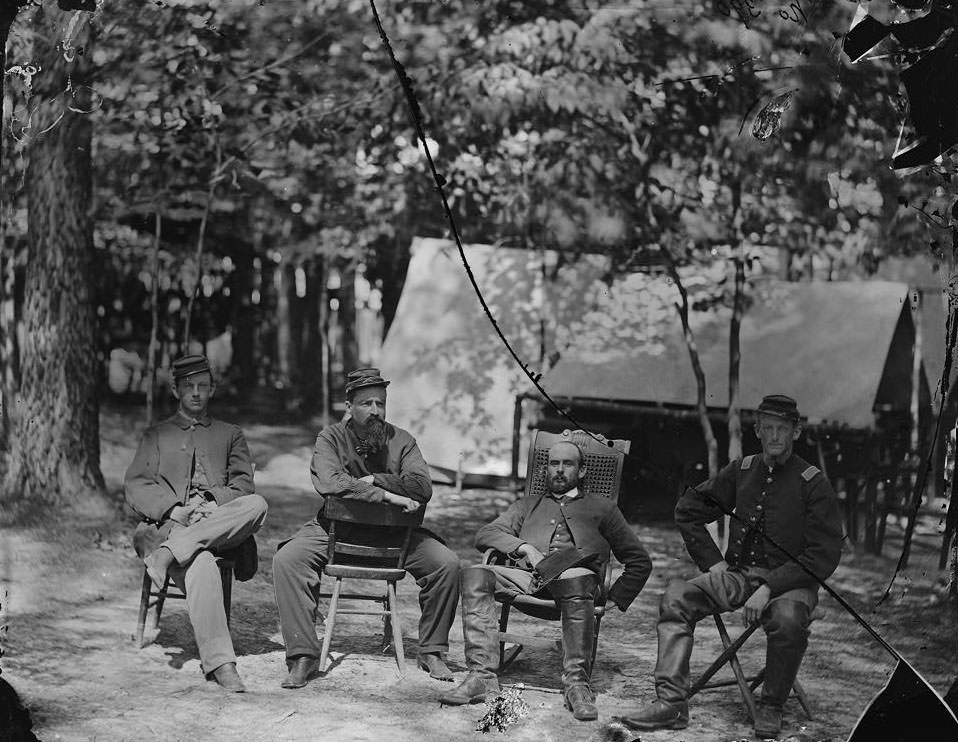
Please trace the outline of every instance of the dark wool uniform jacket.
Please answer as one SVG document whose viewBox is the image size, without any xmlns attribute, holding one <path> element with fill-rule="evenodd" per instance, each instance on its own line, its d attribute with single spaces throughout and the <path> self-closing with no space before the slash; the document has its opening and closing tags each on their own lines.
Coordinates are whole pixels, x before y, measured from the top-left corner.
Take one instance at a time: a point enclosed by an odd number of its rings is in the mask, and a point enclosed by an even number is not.
<svg viewBox="0 0 958 742">
<path fill-rule="evenodd" d="M 323 515 L 325 498 L 330 496 L 364 500 L 371 502 L 382 502 L 385 491 L 404 496 L 425 504 L 432 498 L 432 485 L 429 469 L 413 436 L 401 428 L 385 423 L 386 444 L 384 451 L 364 456 L 355 451 L 359 441 L 349 420 L 327 426 L 317 436 L 311 463 L 312 480 L 317 493 L 324 497 L 316 521 L 328 532 L 329 524 Z M 390 542 L 391 536 L 385 535 L 381 529 L 359 525 L 342 524 L 338 527 L 339 539 L 381 545 Z M 420 527 L 418 531 L 442 541 L 440 537 L 428 529 Z M 373 475 L 373 483 L 363 482 L 361 477 Z"/>
<path fill-rule="evenodd" d="M 598 574 L 603 575 L 610 551 L 624 566 L 623 574 L 612 584 L 608 598 L 622 610 L 626 609 L 640 592 L 651 574 L 652 564 L 649 555 L 615 503 L 606 497 L 585 493 L 580 490 L 580 496 L 568 501 L 562 507 L 570 533 L 575 544 L 582 552 L 599 554 Z M 546 494 L 525 497 L 514 503 L 495 520 L 479 529 L 475 538 L 475 545 L 479 550 L 494 549 L 505 554 L 513 554 L 523 543 L 529 543 L 543 554 L 548 554 L 551 540 L 556 529 L 555 519 L 561 516 L 560 507 L 552 497 Z"/>
<path fill-rule="evenodd" d="M 191 431 L 191 422 L 178 413 L 146 430 L 125 476 L 125 493 L 128 504 L 148 522 L 140 524 L 134 536 L 134 545 L 140 555 L 148 553 L 165 540 L 172 526 L 167 517 L 173 506 L 185 504 L 191 479 L 194 453 L 198 465 L 202 465 L 211 485 L 208 493 L 221 506 L 237 497 L 254 493 L 251 455 L 243 432 L 238 426 L 208 417 L 201 418 Z"/>
<path fill-rule="evenodd" d="M 843 536 L 841 515 L 837 498 L 829 482 L 819 469 L 793 454 L 784 463 L 769 470 L 761 455 L 752 455 L 730 462 L 714 478 L 686 491 L 675 506 L 675 520 L 691 557 L 703 572 L 722 560 L 722 554 L 704 527 L 732 509 L 737 517 L 730 519 L 729 544 L 724 560 L 733 568 L 743 563 L 742 547 L 749 529 L 759 523 L 763 510 L 765 517 L 765 534 L 764 547 L 770 573 L 765 577 L 773 596 L 798 587 L 817 587 L 818 583 L 805 569 L 823 581 L 833 573 L 839 562 Z"/>
<path fill-rule="evenodd" d="M 312 480 L 317 493 L 323 496 L 336 496 L 382 503 L 385 490 L 424 503 L 431 499 L 432 487 L 429 469 L 413 436 L 401 428 L 385 423 L 386 435 L 386 449 L 377 462 L 372 458 L 361 456 L 355 449 L 359 441 L 348 421 L 329 425 L 318 434 L 311 462 Z M 384 463 L 383 471 L 372 471 L 376 463 Z M 373 474 L 373 483 L 362 482 L 361 478 Z"/>
</svg>

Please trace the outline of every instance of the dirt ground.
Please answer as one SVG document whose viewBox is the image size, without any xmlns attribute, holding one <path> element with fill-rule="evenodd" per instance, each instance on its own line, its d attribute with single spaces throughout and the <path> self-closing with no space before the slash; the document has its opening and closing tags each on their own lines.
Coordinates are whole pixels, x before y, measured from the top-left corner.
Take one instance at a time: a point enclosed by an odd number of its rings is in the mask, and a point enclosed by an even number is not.
<svg viewBox="0 0 958 742">
<path fill-rule="evenodd" d="M 230 695 L 202 678 L 192 634 L 182 602 L 168 602 L 156 641 L 141 650 L 133 645 L 141 570 L 129 544 L 132 516 L 111 525 L 81 523 L 52 532 L 10 530 L 0 533 L 0 582 L 9 586 L 10 628 L 3 673 L 32 712 L 37 736 L 45 742 L 133 740 L 422 740 L 426 742 L 500 737 L 520 741 L 596 740 L 610 716 L 628 712 L 653 697 L 656 603 L 669 577 L 696 573 L 670 523 L 635 524 L 652 557 L 656 568 L 648 585 L 626 614 L 613 610 L 602 625 L 594 680 L 600 715 L 599 723 L 576 723 L 564 709 L 558 692 L 559 656 L 555 651 L 529 649 L 502 675 L 505 686 L 523 683 L 530 714 L 504 733 L 474 731 L 486 707 L 441 708 L 436 696 L 448 687 L 415 668 L 416 585 L 409 579 L 399 587 L 406 638 L 407 674 L 401 677 L 392 658 L 378 653 L 379 620 L 347 615 L 337 624 L 331 669 L 302 690 L 281 689 L 285 666 L 271 586 L 271 558 L 277 543 L 312 515 L 316 505 L 308 480 L 308 456 L 316 430 L 310 425 L 262 425 L 243 420 L 257 464 L 257 488 L 270 502 L 270 514 L 260 535 L 260 571 L 252 581 L 234 585 L 232 627 L 239 669 L 249 692 Z M 884 557 L 866 556 L 849 546 L 831 584 L 943 694 L 958 670 L 958 608 L 940 600 L 945 575 L 937 569 L 936 523 L 921 526 L 909 568 L 896 582 L 888 600 L 877 604 L 895 567 L 901 532 L 892 526 Z M 787 703 L 783 739 L 844 741 L 867 701 L 878 691 L 893 667 L 893 659 L 827 595 L 824 618 L 816 622 L 800 678 L 811 700 L 815 720 L 808 720 L 793 698 Z M 450 488 L 437 489 L 426 520 L 469 563 L 479 557 L 471 545 L 472 534 L 510 501 L 508 493 L 470 490 L 458 495 Z M 743 739 L 752 734 L 735 687 L 710 690 L 694 699 L 688 730 L 641 734 L 647 742 Z M 111 491 L 119 493 L 121 478 L 139 434 L 138 410 L 110 410 L 103 413 L 103 468 Z M 721 647 L 713 626 L 703 623 L 697 631 L 692 673 L 704 668 Z M 761 667 L 765 643 L 758 637 L 741 653 L 747 670 Z M 450 660 L 463 671 L 462 634 L 458 621 L 451 638 Z M 546 635 L 555 628 L 526 622 L 527 631 Z M 733 636 L 740 628 L 737 616 L 728 623 Z"/>
</svg>

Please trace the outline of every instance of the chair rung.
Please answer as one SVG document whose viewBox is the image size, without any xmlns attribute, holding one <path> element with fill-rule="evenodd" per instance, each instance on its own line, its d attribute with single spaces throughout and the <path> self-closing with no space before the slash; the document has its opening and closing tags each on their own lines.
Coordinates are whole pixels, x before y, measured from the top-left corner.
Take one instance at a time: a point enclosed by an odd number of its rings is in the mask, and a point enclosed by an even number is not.
<svg viewBox="0 0 958 742">
<path fill-rule="evenodd" d="M 531 647 L 550 649 L 557 647 L 560 643 L 556 638 L 552 640 L 541 637 L 516 635 L 509 632 L 499 632 L 499 642 L 520 644 L 524 646 Z"/>
<path fill-rule="evenodd" d="M 709 689 L 733 686 L 737 685 L 737 679 L 727 679 L 729 680 L 710 681 L 701 687 L 698 691 Z M 757 679 L 755 675 L 751 677 L 746 677 L 745 680 L 748 683 L 752 683 Z"/>
<path fill-rule="evenodd" d="M 336 578 L 364 579 L 378 581 L 400 581 L 405 578 L 406 572 L 404 569 L 373 569 L 366 567 L 357 567 L 333 564 L 335 565 L 327 565 L 324 569 L 324 574 Z"/>
<path fill-rule="evenodd" d="M 371 610 L 351 609 L 337 608 L 337 615 L 345 614 L 354 615 L 366 615 L 385 616 L 390 615 L 390 611 L 386 610 Z"/>
<path fill-rule="evenodd" d="M 387 596 L 385 595 L 378 596 L 367 594 L 339 593 L 339 600 L 363 600 L 379 602 L 383 603 L 387 601 Z M 324 599 L 322 598 L 329 599 L 333 596 L 329 593 L 321 593 L 317 598 Z"/>
</svg>

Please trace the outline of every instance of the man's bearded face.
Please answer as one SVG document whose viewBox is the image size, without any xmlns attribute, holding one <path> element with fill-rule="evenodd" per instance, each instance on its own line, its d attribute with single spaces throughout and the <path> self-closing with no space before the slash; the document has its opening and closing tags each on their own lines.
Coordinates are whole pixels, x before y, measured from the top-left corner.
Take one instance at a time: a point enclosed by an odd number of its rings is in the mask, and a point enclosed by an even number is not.
<svg viewBox="0 0 958 742">
<path fill-rule="evenodd" d="M 579 448 L 571 444 L 563 442 L 552 447 L 549 452 L 546 473 L 546 483 L 550 492 L 554 494 L 564 494 L 579 485 L 580 480 L 584 475 L 584 470 L 581 465 Z"/>
</svg>

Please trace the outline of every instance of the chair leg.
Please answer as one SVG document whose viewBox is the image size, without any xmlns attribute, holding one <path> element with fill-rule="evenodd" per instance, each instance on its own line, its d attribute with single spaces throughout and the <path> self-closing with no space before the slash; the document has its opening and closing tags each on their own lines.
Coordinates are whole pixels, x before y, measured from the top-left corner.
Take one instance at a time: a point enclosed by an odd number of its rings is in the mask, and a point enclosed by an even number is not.
<svg viewBox="0 0 958 742">
<path fill-rule="evenodd" d="M 152 623 L 150 629 L 153 634 L 157 633 L 160 620 L 170 584 L 170 577 L 167 576 L 162 589 L 155 593 L 156 599 L 154 605 L 154 611 Z"/>
<path fill-rule="evenodd" d="M 753 691 L 764 681 L 765 671 L 764 666 L 751 680 L 749 684 L 750 689 Z"/>
<path fill-rule="evenodd" d="M 516 644 L 507 653 L 505 646 L 505 642 L 500 640 L 499 645 L 500 653 L 498 671 L 500 672 L 510 665 L 524 648 L 521 644 Z M 499 631 L 501 635 L 507 631 L 511 606 L 507 603 L 502 603 L 501 608 L 499 622 Z"/>
<path fill-rule="evenodd" d="M 135 639 L 137 647 L 140 648 L 144 647 L 143 639 L 147 615 L 149 610 L 151 595 L 152 581 L 145 569 L 141 589 L 141 597 L 138 614 L 138 619 Z"/>
<path fill-rule="evenodd" d="M 758 627 L 758 623 L 742 631 L 735 641 L 728 644 L 723 640 L 724 650 L 712 663 L 709 667 L 691 687 L 690 692 L 690 697 L 694 696 L 698 692 L 708 687 L 717 687 L 717 684 L 713 685 L 708 682 L 722 666 L 724 666 Z M 716 616 L 717 622 L 721 621 L 720 617 Z M 724 623 L 722 623 L 722 630 L 724 630 Z M 727 631 L 724 636 L 728 636 Z"/>
<path fill-rule="evenodd" d="M 233 578 L 233 568 L 228 566 L 221 568 L 221 576 L 225 615 L 228 628 L 230 624 L 231 610 L 231 597 Z"/>
<path fill-rule="evenodd" d="M 405 660 L 400 617 L 398 609 L 398 602 L 396 592 L 396 583 L 390 580 L 387 584 L 387 593 L 389 601 L 389 614 L 391 618 L 393 644 L 400 675 L 405 675 Z"/>
<path fill-rule="evenodd" d="M 381 654 L 385 654 L 391 650 L 394 644 L 392 636 L 392 631 L 391 608 L 389 604 L 389 594 L 388 589 L 381 600 L 383 608 L 383 633 L 381 643 Z"/>
<path fill-rule="evenodd" d="M 750 721 L 754 721 L 756 717 L 756 706 L 753 693 L 749 687 L 747 681 L 736 654 L 733 651 L 728 660 L 740 689 L 745 706 L 748 713 Z M 719 615 L 715 614 L 714 619 L 724 646 L 728 648 L 732 643 L 723 621 Z"/>
<path fill-rule="evenodd" d="M 336 578 L 331 597 L 329 611 L 326 620 L 322 647 L 319 665 L 319 672 L 325 672 L 329 652 L 330 644 L 335 622 L 338 601 L 342 584 L 342 578 Z"/>
<path fill-rule="evenodd" d="M 597 654 L 597 650 L 602 614 L 596 614 L 595 617 L 592 652 L 590 663 L 590 667 L 594 668 Z"/>
<path fill-rule="evenodd" d="M 796 678 L 793 685 L 793 690 L 801 706 L 810 721 L 814 719 L 809 704 L 807 696 L 799 680 Z"/>
</svg>

